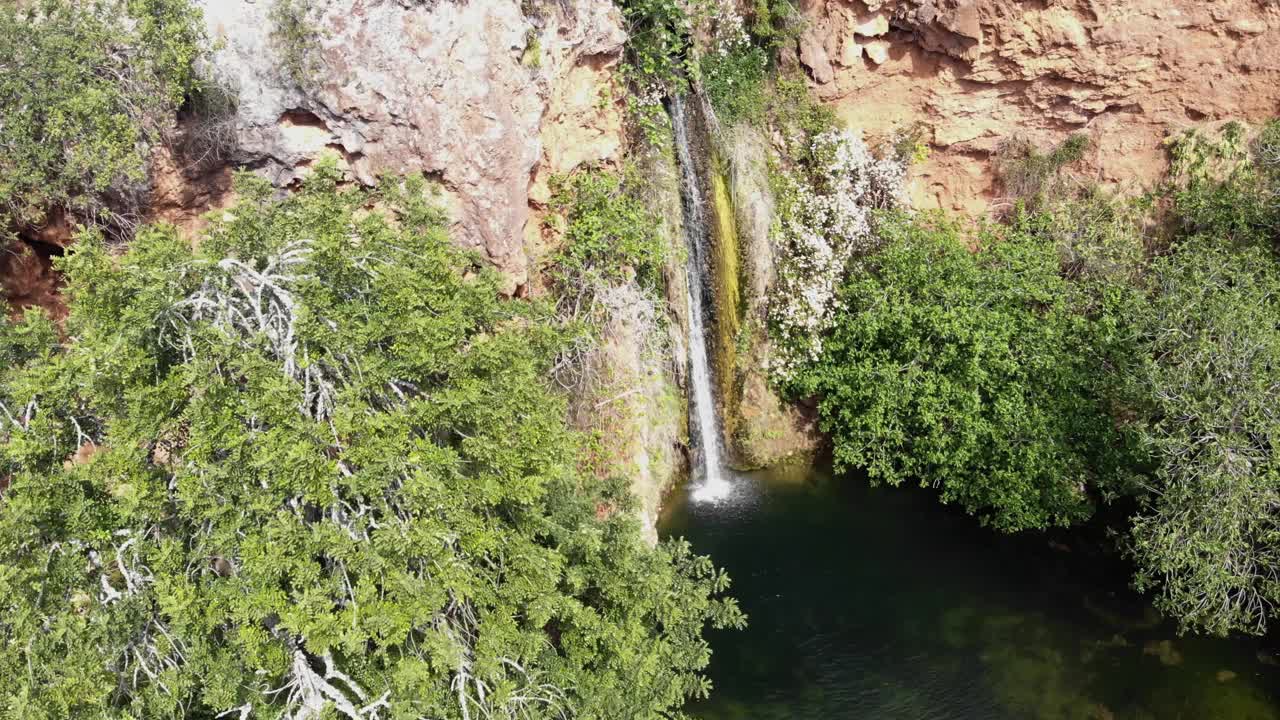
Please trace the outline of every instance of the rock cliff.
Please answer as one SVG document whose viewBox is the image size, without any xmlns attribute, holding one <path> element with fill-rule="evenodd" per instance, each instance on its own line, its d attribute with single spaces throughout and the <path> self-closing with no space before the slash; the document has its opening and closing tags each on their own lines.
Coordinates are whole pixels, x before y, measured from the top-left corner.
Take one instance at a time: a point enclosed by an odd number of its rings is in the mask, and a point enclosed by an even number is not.
<svg viewBox="0 0 1280 720">
<path fill-rule="evenodd" d="M 283 188 L 298 179 L 321 152 L 337 152 L 354 180 L 372 184 L 380 172 L 421 173 L 439 182 L 460 243 L 479 250 L 504 274 L 513 293 L 527 282 L 532 264 L 525 240 L 538 241 L 536 212 L 546 199 L 546 177 L 587 162 L 616 160 L 621 144 L 621 115 L 611 79 L 625 40 L 619 12 L 609 0 L 513 1 L 330 0 L 302 5 L 307 32 L 294 36 L 281 32 L 274 3 L 245 0 L 200 0 L 210 35 L 217 45 L 214 61 L 217 77 L 240 99 L 234 119 L 234 163 L 255 169 Z"/>
<path fill-rule="evenodd" d="M 1225 119 L 1260 120 L 1280 112 L 1280 4 L 1256 0 L 807 0 L 801 4 L 808 24 L 796 52 L 817 93 L 847 122 L 875 137 L 921 122 L 933 155 L 916 175 L 913 191 L 918 204 L 981 213 L 1000 200 L 989 163 L 1003 138 L 1019 134 L 1045 147 L 1081 131 L 1095 141 L 1087 166 L 1097 181 L 1120 185 L 1153 181 L 1165 167 L 1163 140 L 1170 130 Z"/>
<path fill-rule="evenodd" d="M 372 184 L 380 173 L 421 173 L 438 185 L 459 242 L 480 252 L 501 272 L 512 295 L 539 289 L 539 267 L 557 241 L 542 221 L 550 202 L 549 178 L 592 163 L 619 163 L 624 149 L 624 92 L 617 72 L 627 34 L 613 0 L 197 0 L 215 48 L 209 69 L 236 102 L 220 122 L 218 157 L 183 158 L 180 146 L 157 149 L 151 168 L 151 216 L 194 231 L 201 215 L 230 201 L 232 167 L 253 169 L 282 189 L 293 187 L 322 153 L 336 154 L 352 182 Z M 1280 3 L 1251 0 L 798 0 L 806 24 L 796 44 L 782 54 L 806 72 L 815 94 L 873 140 L 918 125 L 932 154 L 912 177 L 916 204 L 982 215 L 1001 202 L 990 162 L 1004 139 L 1020 135 L 1043 147 L 1083 131 L 1095 141 L 1084 165 L 1097 181 L 1122 186 L 1154 181 L 1165 167 L 1164 137 L 1179 128 L 1228 119 L 1258 120 L 1280 114 Z M 812 419 L 773 396 L 758 362 L 769 354 L 763 307 L 772 281 L 772 209 L 766 158 L 772 138 L 739 128 L 720 139 L 729 171 L 717 173 L 719 195 L 707 199 L 735 238 L 716 247 L 736 253 L 719 274 L 734 284 L 733 323 L 717 324 L 721 363 L 731 445 L 741 465 L 762 465 L 813 447 Z M 578 398 L 574 420 L 585 429 L 606 429 L 608 469 L 633 475 L 651 529 L 664 483 L 683 462 L 678 451 L 685 433 L 678 389 L 684 364 L 681 273 L 670 269 L 664 357 L 655 356 L 646 327 L 653 324 L 624 295 L 603 334 L 600 375 L 610 378 L 599 397 Z M 59 280 L 50 263 L 70 240 L 72 223 L 62 220 L 6 258 L 0 276 L 13 307 L 41 304 L 60 314 Z M 655 188 L 651 202 L 673 247 L 681 238 L 679 193 L 672 157 L 632 157 Z M 303 33 L 281 28 L 281 7 L 302 13 Z"/>
</svg>

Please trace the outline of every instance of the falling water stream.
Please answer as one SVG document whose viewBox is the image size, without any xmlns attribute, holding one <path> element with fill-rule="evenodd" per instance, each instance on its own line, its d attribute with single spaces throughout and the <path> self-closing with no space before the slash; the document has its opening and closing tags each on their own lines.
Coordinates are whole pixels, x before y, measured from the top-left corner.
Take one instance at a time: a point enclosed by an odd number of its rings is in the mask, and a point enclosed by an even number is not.
<svg viewBox="0 0 1280 720">
<path fill-rule="evenodd" d="M 715 501 L 728 495 L 730 488 L 723 469 L 720 431 L 713 394 L 713 376 L 708 357 L 705 327 L 706 305 L 702 294 L 706 286 L 708 230 L 703 200 L 705 196 L 689 146 L 688 120 L 682 98 L 673 96 L 670 107 L 677 157 L 682 177 L 683 217 L 688 250 L 687 270 L 688 288 L 690 377 L 691 393 L 690 424 L 700 461 L 695 468 L 692 498 L 700 502 Z"/>
</svg>

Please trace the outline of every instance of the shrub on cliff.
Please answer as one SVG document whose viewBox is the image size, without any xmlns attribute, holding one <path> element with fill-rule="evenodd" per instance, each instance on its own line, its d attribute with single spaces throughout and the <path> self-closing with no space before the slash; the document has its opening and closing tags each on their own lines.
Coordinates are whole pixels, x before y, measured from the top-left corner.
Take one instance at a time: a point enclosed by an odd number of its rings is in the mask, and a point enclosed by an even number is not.
<svg viewBox="0 0 1280 720">
<path fill-rule="evenodd" d="M 556 303 L 557 317 L 568 327 L 577 328 L 561 352 L 553 375 L 558 384 L 571 392 L 577 408 L 606 399 L 593 396 L 604 387 L 612 385 L 605 355 L 608 343 L 601 341 L 609 326 L 622 322 L 646 345 L 646 350 L 659 350 L 663 338 L 656 332 L 662 325 L 663 266 L 669 261 L 670 250 L 660 229 L 661 222 L 636 192 L 647 182 L 632 170 L 620 173 L 598 168 L 588 168 L 551 180 L 553 213 L 546 220 L 561 230 L 560 246 L 547 270 Z"/>
<path fill-rule="evenodd" d="M 1161 462 L 1132 526 L 1132 550 L 1138 565 L 1137 586 L 1154 591 L 1160 608 L 1184 624 L 1220 634 L 1232 631 L 1263 632 L 1280 604 L 1280 418 L 1280 271 L 1273 260 L 1257 248 L 1236 249 L 1216 240 L 1196 240 L 1156 263 L 1157 291 L 1145 333 L 1149 350 L 1139 380 L 1151 390 L 1151 410 L 1143 434 Z"/>
<path fill-rule="evenodd" d="M 272 26 L 270 34 L 273 46 L 280 60 L 280 67 L 284 77 L 299 88 L 309 87 L 314 82 L 321 68 L 319 53 L 321 35 L 316 17 L 317 4 L 309 0 L 275 0 L 267 15 Z"/>
<path fill-rule="evenodd" d="M 1042 152 L 1024 137 L 1016 136 L 1006 139 L 998 149 L 994 169 L 998 180 L 1008 200 L 1036 210 L 1047 203 L 1071 191 L 1070 179 L 1063 174 L 1064 169 L 1083 159 L 1090 144 L 1088 136 L 1076 134 L 1069 137 L 1049 152 Z"/>
<path fill-rule="evenodd" d="M 123 256 L 86 237 L 63 263 L 70 302 L 65 342 L 38 315 L 3 331 L 5 370 L 0 382 L 0 463 L 8 486 L 0 496 L 0 708 L 11 718 L 530 718 L 671 716 L 689 696 L 706 693 L 704 628 L 741 622 L 721 573 L 679 541 L 651 548 L 643 543 L 624 488 L 603 485 L 574 471 L 578 438 L 565 428 L 563 402 L 544 379 L 561 337 L 541 305 L 500 299 L 496 278 L 450 246 L 419 182 L 384 186 L 378 193 L 342 192 L 332 166 L 322 166 L 300 192 L 281 201 L 256 181 L 239 187 L 242 200 L 208 230 L 195 251 L 166 227 L 145 228 Z"/>
<path fill-rule="evenodd" d="M 696 63 L 694 59 L 694 30 L 704 10 L 705 0 L 688 3 L 683 0 L 614 0 L 623 15 L 628 36 L 623 73 L 627 80 L 630 92 L 627 101 L 631 119 L 652 144 L 658 144 L 662 128 L 667 122 L 662 102 L 669 94 L 681 95 L 688 90 L 690 77 L 696 76 Z"/>
<path fill-rule="evenodd" d="M 1126 351 L 1124 336 L 1114 330 L 1121 297 L 1107 298 L 1097 317 L 1081 312 L 1080 294 L 1059 273 L 1059 259 L 1052 245 L 1019 228 L 982 235 L 977 251 L 970 251 L 956 227 L 938 219 L 899 219 L 881 226 L 883 249 L 860 260 L 839 291 L 836 311 L 816 357 L 801 367 L 790 385 L 793 394 L 818 397 L 821 426 L 833 437 L 837 466 L 866 468 L 873 481 L 894 484 L 910 481 L 937 488 L 943 501 L 957 503 L 1003 531 L 1071 524 L 1089 517 L 1095 492 L 1119 488 L 1133 464 L 1130 441 L 1113 420 L 1105 391 L 1106 354 Z"/>
<path fill-rule="evenodd" d="M 200 44 L 198 13 L 187 0 L 111 0 L 89 3 L 66 0 L 40 0 L 0 5 L 0 232 L 43 222 L 46 211 L 55 207 L 70 209 L 86 220 L 128 208 L 130 196 L 144 188 L 146 149 L 168 127 L 194 81 L 192 65 Z"/>
<path fill-rule="evenodd" d="M 768 99 L 766 93 L 767 74 L 770 66 L 769 57 L 765 50 L 753 42 L 740 16 L 731 15 L 721 19 L 716 25 L 709 48 L 699 59 L 699 73 L 702 87 L 721 122 L 728 124 L 739 122 L 764 122 Z"/>
<path fill-rule="evenodd" d="M 1168 187 L 1176 233 L 1184 236 L 1203 235 L 1237 245 L 1254 245 L 1278 249 L 1276 241 L 1280 231 L 1280 127 L 1280 121 L 1272 121 L 1256 132 L 1238 123 L 1227 123 L 1215 131 L 1186 131 L 1168 141 L 1171 159 Z"/>
<path fill-rule="evenodd" d="M 635 279 L 646 289 L 657 289 L 662 281 L 661 272 L 668 251 L 657 230 L 660 221 L 648 209 L 643 201 L 627 190 L 625 175 L 600 169 L 589 169 L 552 180 L 553 208 L 563 215 L 565 225 L 562 247 L 555 258 L 553 273 L 562 295 L 575 296 L 600 285 Z"/>
</svg>

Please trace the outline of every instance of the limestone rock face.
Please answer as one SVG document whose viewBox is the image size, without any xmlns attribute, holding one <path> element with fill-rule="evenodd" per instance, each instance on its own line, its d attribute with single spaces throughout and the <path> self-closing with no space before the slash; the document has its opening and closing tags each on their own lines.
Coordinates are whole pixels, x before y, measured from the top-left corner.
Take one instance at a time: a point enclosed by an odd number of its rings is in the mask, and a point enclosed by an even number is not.
<svg viewBox="0 0 1280 720">
<path fill-rule="evenodd" d="M 810 0 L 802 7 L 809 21 L 797 53 L 821 98 L 834 105 L 843 120 L 874 137 L 920 122 L 934 153 L 917 176 L 912 192 L 919 206 L 942 207 L 982 214 L 999 201 L 990 167 L 991 156 L 1003 139 L 1017 133 L 1046 148 L 1073 133 L 1086 132 L 1095 143 L 1087 168 L 1103 184 L 1152 181 L 1166 168 L 1162 141 L 1170 131 L 1222 119 L 1262 120 L 1280 112 L 1280 6 L 1255 0 L 1056 0 L 1041 2 L 1006 0 Z M 883 43 L 874 53 L 864 51 L 874 42 Z"/>
<path fill-rule="evenodd" d="M 217 72 L 238 94 L 235 163 L 253 167 L 283 188 L 298 180 L 325 150 L 337 153 L 355 181 L 371 184 L 381 172 L 421 173 L 441 184 L 459 243 L 480 250 L 506 276 L 511 292 L 528 280 L 530 261 L 524 245 L 531 224 L 530 191 L 536 185 L 535 203 L 545 199 L 545 177 L 585 162 L 617 159 L 621 140 L 621 114 L 612 89 L 612 75 L 625 39 L 620 16 L 610 0 L 321 0 L 306 21 L 315 31 L 306 50 L 312 69 L 300 80 L 283 71 L 285 43 L 273 33 L 272 2 L 261 0 L 200 0 L 211 37 L 220 44 L 215 60 Z"/>
</svg>

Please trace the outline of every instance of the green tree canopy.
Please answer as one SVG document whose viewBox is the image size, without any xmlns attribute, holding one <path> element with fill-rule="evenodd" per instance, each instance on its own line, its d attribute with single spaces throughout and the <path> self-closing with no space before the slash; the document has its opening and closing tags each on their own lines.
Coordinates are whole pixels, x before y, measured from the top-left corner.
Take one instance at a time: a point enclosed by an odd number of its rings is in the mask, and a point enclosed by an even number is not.
<svg viewBox="0 0 1280 720">
<path fill-rule="evenodd" d="M 198 11 L 188 0 L 36 0 L 0 3 L 0 232 L 42 222 L 48 209 L 60 206 L 90 218 L 110 209 L 118 210 L 127 205 L 129 196 L 145 188 L 146 150 L 174 120 L 174 113 L 195 84 L 193 64 L 202 46 Z"/>
<path fill-rule="evenodd" d="M 1137 586 L 1155 590 L 1160 608 L 1186 625 L 1223 635 L 1231 631 L 1262 632 L 1280 604 L 1280 388 L 1280 274 L 1273 259 L 1257 248 L 1234 248 L 1215 241 L 1193 240 L 1156 264 L 1157 289 L 1146 331 L 1149 352 L 1139 380 L 1150 389 L 1152 408 L 1143 433 L 1161 462 L 1132 529 L 1132 550 L 1138 564 Z"/>
<path fill-rule="evenodd" d="M 1173 246 L 1152 264 L 1148 308 L 1134 317 L 1144 351 L 1132 384 L 1144 390 L 1142 436 L 1158 463 L 1144 490 L 1130 529 L 1130 549 L 1137 565 L 1136 586 L 1154 593 L 1159 607 L 1184 626 L 1213 633 L 1264 632 L 1280 605 L 1280 466 L 1275 455 L 1280 438 L 1276 407 L 1280 406 L 1280 272 L 1274 256 L 1278 211 L 1275 201 L 1280 153 L 1280 125 L 1273 121 L 1255 132 L 1237 123 L 1227 123 L 1216 133 L 1188 131 L 1171 142 L 1172 165 L 1168 186 Z"/>
<path fill-rule="evenodd" d="M 576 472 L 577 437 L 565 429 L 563 402 L 544 380 L 561 339 L 544 306 L 499 298 L 495 277 L 450 246 L 420 183 L 388 184 L 376 193 L 339 190 L 335 171 L 324 165 L 300 193 L 279 201 L 260 183 L 243 183 L 240 201 L 203 235 L 195 252 L 168 227 L 145 228 L 122 256 L 88 236 L 64 262 L 71 308 L 63 340 L 39 314 L 5 330 L 0 463 L 8 486 L 0 497 L 0 708 L 10 718 L 550 718 L 645 718 L 676 716 L 686 698 L 706 692 L 704 627 L 741 624 L 724 575 L 680 542 L 645 546 L 622 486 L 603 486 Z"/>
<path fill-rule="evenodd" d="M 822 427 L 833 436 L 837 465 L 867 468 L 872 480 L 896 484 L 910 480 L 939 489 L 942 500 L 957 503 L 1005 531 L 1069 524 L 1090 516 L 1093 490 L 1111 491 L 1125 479 L 1131 443 L 1112 419 L 1104 388 L 1107 357 L 1124 349 L 1124 334 L 1117 330 L 1114 311 L 1120 296 L 1087 297 L 1061 276 L 1057 250 L 1025 226 L 983 234 L 977 251 L 970 251 L 957 227 L 937 218 L 892 218 L 880 227 L 885 248 L 860 260 L 840 292 L 840 312 L 819 359 L 800 372 L 790 391 L 803 396 L 817 396 Z"/>
</svg>

